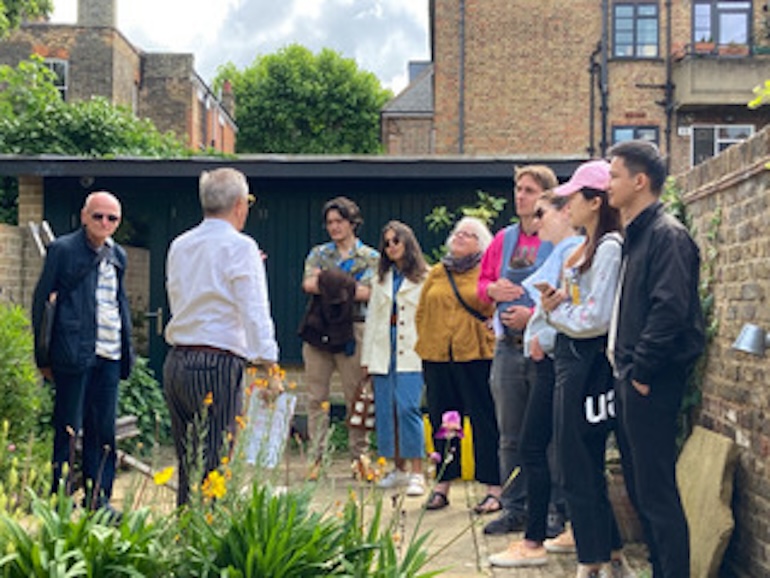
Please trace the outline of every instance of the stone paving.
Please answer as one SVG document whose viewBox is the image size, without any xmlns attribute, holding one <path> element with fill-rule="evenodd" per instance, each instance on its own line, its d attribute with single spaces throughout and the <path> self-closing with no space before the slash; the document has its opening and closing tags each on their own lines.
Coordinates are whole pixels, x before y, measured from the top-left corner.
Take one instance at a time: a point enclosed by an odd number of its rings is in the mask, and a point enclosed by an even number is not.
<svg viewBox="0 0 770 578">
<path fill-rule="evenodd" d="M 573 554 L 550 554 L 548 564 L 542 567 L 519 569 L 493 568 L 487 563 L 488 555 L 505 549 L 511 540 L 521 538 L 521 534 L 510 534 L 506 536 L 488 536 L 483 534 L 483 525 L 495 515 L 479 517 L 471 513 L 471 507 L 483 496 L 483 486 L 472 482 L 457 481 L 453 484 L 449 495 L 450 505 L 441 511 L 422 511 L 424 498 L 405 497 L 394 491 L 384 491 L 354 480 L 346 460 L 336 459 L 316 483 L 314 499 L 321 508 L 346 500 L 352 490 L 369 502 L 383 494 L 385 499 L 384 512 L 385 516 L 396 516 L 402 511 L 402 531 L 406 540 L 413 536 L 415 526 L 419 525 L 419 533 L 430 533 L 427 546 L 431 559 L 426 569 L 433 570 L 443 569 L 441 577 L 452 578 L 484 576 L 498 578 L 567 578 L 575 575 L 577 565 Z M 173 509 L 174 492 L 157 488 L 137 471 L 123 471 L 118 478 L 112 503 L 122 508 L 124 495 L 128 490 L 142 503 L 151 503 L 153 508 L 169 512 Z M 276 478 L 277 483 L 293 486 L 309 483 L 304 480 L 305 469 L 295 456 L 292 463 L 282 464 Z M 649 577 L 644 547 L 638 544 L 631 544 L 625 549 L 631 565 L 641 578 Z"/>
</svg>

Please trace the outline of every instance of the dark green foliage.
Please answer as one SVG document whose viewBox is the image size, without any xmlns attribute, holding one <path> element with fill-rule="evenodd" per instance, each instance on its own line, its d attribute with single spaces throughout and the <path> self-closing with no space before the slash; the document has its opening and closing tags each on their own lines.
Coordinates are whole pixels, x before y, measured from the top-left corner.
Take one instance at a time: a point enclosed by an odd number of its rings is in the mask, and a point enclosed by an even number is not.
<svg viewBox="0 0 770 578">
<path fill-rule="evenodd" d="M 236 103 L 239 128 L 237 147 L 239 153 L 371 154 L 380 152 L 380 109 L 393 96 L 390 91 L 382 88 L 378 80 L 372 73 L 359 70 L 354 60 L 345 58 L 331 49 L 324 49 L 315 55 L 305 47 L 293 44 L 273 54 L 258 57 L 251 66 L 239 71 L 231 62 L 220 68 L 214 86 L 221 86 L 226 79 L 232 83 Z"/>
<path fill-rule="evenodd" d="M 16 443 L 24 442 L 29 436 L 37 432 L 37 417 L 40 410 L 46 393 L 39 384 L 37 371 L 33 359 L 33 341 L 28 315 L 20 306 L 7 303 L 0 303 L 0 423 L 6 420 L 10 423 L 9 438 Z"/>
<path fill-rule="evenodd" d="M 135 415 L 141 434 L 136 438 L 123 442 L 128 450 L 146 455 L 153 447 L 155 443 L 164 444 L 170 442 L 170 418 L 161 387 L 148 363 L 146 358 L 138 357 L 129 379 L 120 382 L 118 415 Z"/>
</svg>

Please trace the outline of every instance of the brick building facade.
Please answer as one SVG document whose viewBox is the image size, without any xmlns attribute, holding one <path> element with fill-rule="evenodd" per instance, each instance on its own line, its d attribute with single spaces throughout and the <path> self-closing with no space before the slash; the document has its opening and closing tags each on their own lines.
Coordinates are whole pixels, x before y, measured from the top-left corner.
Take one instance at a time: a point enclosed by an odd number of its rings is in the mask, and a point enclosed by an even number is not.
<svg viewBox="0 0 770 578">
<path fill-rule="evenodd" d="M 114 104 L 126 107 L 139 117 L 148 118 L 163 132 L 172 131 L 193 150 L 213 149 L 229 153 L 234 152 L 237 128 L 234 121 L 232 107 L 228 109 L 195 72 L 193 54 L 147 53 L 132 45 L 116 27 L 116 0 L 78 0 L 78 20 L 76 24 L 53 24 L 46 22 L 27 22 L 0 44 L 0 63 L 14 66 L 34 54 L 41 55 L 57 75 L 59 91 L 66 101 L 86 100 L 96 95 L 105 97 Z"/>
<path fill-rule="evenodd" d="M 612 143 L 631 138 L 653 138 L 670 158 L 672 172 L 679 173 L 756 132 L 770 122 L 770 112 L 763 109 L 752 111 L 745 106 L 752 97 L 752 89 L 770 76 L 770 23 L 765 0 L 571 0 L 568 7 L 562 2 L 550 1 L 535 3 L 524 0 L 431 0 L 429 10 L 433 80 L 432 123 L 422 123 L 422 137 L 399 138 L 397 123 L 409 121 L 408 115 L 394 116 L 383 113 L 383 142 L 389 154 L 423 153 L 409 148 L 410 143 L 432 142 L 433 154 L 602 155 Z"/>
</svg>

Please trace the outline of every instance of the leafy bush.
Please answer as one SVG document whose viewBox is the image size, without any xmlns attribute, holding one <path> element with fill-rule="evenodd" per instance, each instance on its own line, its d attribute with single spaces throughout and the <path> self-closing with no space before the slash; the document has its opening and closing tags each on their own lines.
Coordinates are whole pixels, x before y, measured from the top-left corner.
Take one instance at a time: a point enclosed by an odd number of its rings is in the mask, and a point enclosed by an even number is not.
<svg viewBox="0 0 770 578">
<path fill-rule="evenodd" d="M 28 315 L 22 307 L 7 303 L 0 303 L 0 423 L 6 420 L 10 423 L 9 441 L 17 443 L 26 440 L 31 434 L 36 433 L 37 419 L 46 393 L 40 386 L 36 368 L 33 358 L 33 341 Z"/>
<path fill-rule="evenodd" d="M 115 525 L 110 511 L 102 510 L 95 513 L 75 512 L 72 499 L 62 494 L 49 501 L 36 498 L 32 506 L 37 526 L 33 531 L 4 514 L 0 518 L 0 551 L 5 555 L 0 561 L 3 576 L 20 577 L 46 576 L 52 578 L 76 576 L 168 576 L 168 557 L 164 555 L 162 538 L 165 526 L 153 524 L 149 519 L 150 512 L 146 509 L 126 513 L 120 523 Z"/>
<path fill-rule="evenodd" d="M 135 415 L 140 433 L 138 437 L 124 442 L 130 451 L 137 451 L 141 454 L 152 448 L 155 443 L 163 445 L 170 441 L 170 417 L 161 387 L 152 370 L 149 366 L 146 358 L 138 357 L 129 378 L 120 382 L 118 415 Z"/>
</svg>

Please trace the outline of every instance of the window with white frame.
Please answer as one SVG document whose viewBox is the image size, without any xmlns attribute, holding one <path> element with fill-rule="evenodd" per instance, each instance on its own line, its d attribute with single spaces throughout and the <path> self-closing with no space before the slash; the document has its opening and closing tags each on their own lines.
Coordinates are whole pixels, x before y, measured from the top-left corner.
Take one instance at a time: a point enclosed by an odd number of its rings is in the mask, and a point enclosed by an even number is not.
<svg viewBox="0 0 770 578">
<path fill-rule="evenodd" d="M 615 3 L 613 14 L 613 56 L 621 58 L 656 58 L 659 54 L 658 42 L 659 30 L 657 3 L 625 1 Z"/>
<path fill-rule="evenodd" d="M 752 5 L 751 0 L 693 0 L 693 23 L 692 28 L 693 34 L 692 43 L 703 42 L 713 42 L 720 45 L 727 45 L 731 44 L 744 45 L 748 44 L 751 37 Z"/>
<path fill-rule="evenodd" d="M 612 129 L 612 140 L 613 144 L 631 140 L 643 140 L 651 142 L 655 144 L 659 144 L 659 128 L 656 126 L 614 126 Z"/>
<path fill-rule="evenodd" d="M 44 65 L 50 69 L 55 74 L 54 85 L 58 90 L 63 101 L 67 101 L 68 83 L 68 60 L 49 58 L 44 60 Z"/>
<path fill-rule="evenodd" d="M 691 135 L 691 157 L 693 166 L 698 164 L 720 153 L 731 145 L 745 140 L 753 135 L 755 130 L 753 125 L 702 125 L 692 127 Z"/>
</svg>

